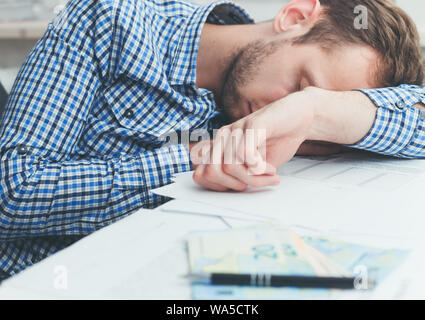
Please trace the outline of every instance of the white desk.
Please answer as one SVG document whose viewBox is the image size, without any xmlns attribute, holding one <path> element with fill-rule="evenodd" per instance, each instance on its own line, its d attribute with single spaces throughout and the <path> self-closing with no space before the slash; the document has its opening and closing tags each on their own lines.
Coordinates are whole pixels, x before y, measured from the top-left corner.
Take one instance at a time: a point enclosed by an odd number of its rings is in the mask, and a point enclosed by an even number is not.
<svg viewBox="0 0 425 320">
<path fill-rule="evenodd" d="M 190 286 L 182 276 L 188 273 L 187 259 L 184 247 L 183 237 L 190 232 L 196 230 L 222 230 L 228 228 L 220 218 L 168 213 L 164 213 L 157 209 L 152 211 L 148 210 L 141 210 L 126 218 L 110 226 L 98 231 L 69 247 L 31 267 L 14 277 L 4 282 L 0 287 L 0 299 L 136 299 L 190 299 L 191 295 Z M 63 283 L 55 288 L 59 273 L 67 270 L 67 289 L 63 289 Z"/>
<path fill-rule="evenodd" d="M 243 227 L 253 222 L 224 219 L 218 217 L 189 214 L 166 213 L 159 208 L 155 210 L 141 210 L 120 221 L 90 235 L 71 246 L 55 254 L 6 281 L 0 287 L 0 300 L 7 299 L 166 299 L 183 300 L 191 298 L 191 285 L 182 277 L 189 272 L 184 244 L 184 236 L 193 231 L 208 230 L 223 230 L 232 227 Z M 382 289 L 376 292 L 375 298 L 391 298 L 394 291 L 399 290 L 393 281 L 404 281 L 410 272 L 411 265 L 394 273 L 394 277 L 385 282 Z M 362 241 L 378 245 L 374 237 L 354 235 L 345 235 L 346 240 Z M 67 288 L 63 288 L 64 282 L 57 283 L 59 274 L 66 270 Z M 362 298 L 353 292 L 340 298 Z M 409 240 L 406 245 L 413 248 L 416 241 Z M 425 296 L 417 289 L 414 297 Z M 393 242 L 398 240 L 382 238 L 386 242 Z M 425 268 L 425 261 L 421 257 L 421 263 Z M 419 265 L 417 259 L 410 264 Z"/>
</svg>

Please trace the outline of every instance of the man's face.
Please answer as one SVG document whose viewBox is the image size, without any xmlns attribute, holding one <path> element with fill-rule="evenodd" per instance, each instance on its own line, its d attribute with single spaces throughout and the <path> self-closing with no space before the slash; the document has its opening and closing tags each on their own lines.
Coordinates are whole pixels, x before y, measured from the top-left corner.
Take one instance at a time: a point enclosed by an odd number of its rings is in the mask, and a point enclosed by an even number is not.
<svg viewBox="0 0 425 320">
<path fill-rule="evenodd" d="M 337 47 L 326 51 L 315 44 L 305 44 L 293 45 L 288 41 L 279 40 L 266 43 L 262 41 L 256 41 L 242 49 L 234 58 L 224 83 L 222 97 L 222 103 L 228 116 L 234 121 L 244 117 L 271 103 L 308 86 L 313 86 L 336 91 L 345 91 L 362 88 L 370 88 L 375 86 L 374 72 L 378 57 L 370 47 L 354 45 Z"/>
</svg>

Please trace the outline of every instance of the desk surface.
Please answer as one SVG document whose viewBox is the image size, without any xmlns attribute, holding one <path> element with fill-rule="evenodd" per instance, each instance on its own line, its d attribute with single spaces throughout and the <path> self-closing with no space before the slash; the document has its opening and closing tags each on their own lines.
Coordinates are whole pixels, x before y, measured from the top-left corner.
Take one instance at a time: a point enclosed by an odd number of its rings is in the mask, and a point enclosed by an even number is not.
<svg viewBox="0 0 425 320">
<path fill-rule="evenodd" d="M 167 213 L 156 210 L 141 210 L 132 215 L 83 239 L 66 249 L 44 260 L 0 285 L 0 299 L 100 299 L 191 299 L 190 286 L 183 277 L 188 271 L 187 259 L 183 239 L 185 235 L 194 230 L 222 230 L 228 228 L 221 218 Z M 66 287 L 57 276 L 67 274 Z"/>
<path fill-rule="evenodd" d="M 188 273 L 187 255 L 184 244 L 184 237 L 192 231 L 224 230 L 234 227 L 246 226 L 248 222 L 225 219 L 215 216 L 209 216 L 164 212 L 161 207 L 155 210 L 141 210 L 115 223 L 92 234 L 2 283 L 0 287 L 0 300 L 5 299 L 165 299 L 182 300 L 191 299 L 191 285 L 182 277 Z M 390 280 L 378 294 L 377 298 L 391 298 L 390 294 L 399 289 Z M 398 271 L 393 279 L 407 281 L 404 277 L 412 272 Z M 353 292 L 340 297 L 353 299 L 364 298 Z M 363 241 L 376 244 L 376 238 L 365 237 Z M 421 255 L 421 271 L 425 266 L 425 259 Z M 417 290 L 417 296 L 422 298 L 422 290 Z M 357 235 L 350 240 L 359 241 L 359 236 Z M 379 238 L 386 243 L 391 239 Z M 425 277 L 421 283 L 425 284 Z"/>
</svg>

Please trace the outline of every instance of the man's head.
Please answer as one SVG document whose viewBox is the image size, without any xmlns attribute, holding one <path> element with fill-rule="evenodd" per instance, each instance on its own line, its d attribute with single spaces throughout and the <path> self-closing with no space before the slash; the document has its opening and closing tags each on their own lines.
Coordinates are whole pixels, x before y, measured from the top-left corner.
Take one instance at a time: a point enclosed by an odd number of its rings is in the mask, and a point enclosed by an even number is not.
<svg viewBox="0 0 425 320">
<path fill-rule="evenodd" d="M 309 86 L 314 86 L 326 89 L 340 91 L 362 88 L 397 86 L 404 83 L 421 85 L 424 79 L 423 56 L 420 48 L 418 32 L 413 22 L 403 11 L 388 0 L 294 0 L 281 9 L 271 24 L 273 31 L 270 36 L 253 42 L 243 48 L 238 50 L 228 71 L 222 91 L 222 101 L 230 117 L 237 119 L 291 93 Z"/>
</svg>

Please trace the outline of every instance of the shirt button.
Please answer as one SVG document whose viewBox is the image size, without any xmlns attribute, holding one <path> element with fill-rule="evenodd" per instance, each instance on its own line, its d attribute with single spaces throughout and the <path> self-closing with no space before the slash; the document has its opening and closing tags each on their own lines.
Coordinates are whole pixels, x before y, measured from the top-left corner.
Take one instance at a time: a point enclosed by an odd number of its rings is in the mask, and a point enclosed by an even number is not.
<svg viewBox="0 0 425 320">
<path fill-rule="evenodd" d="M 134 113 L 131 109 L 127 109 L 124 113 L 124 117 L 128 118 L 129 119 L 134 117 Z"/>
<path fill-rule="evenodd" d="M 424 121 L 425 121 L 425 111 L 421 111 L 420 115 L 420 119 Z"/>
<path fill-rule="evenodd" d="M 404 107 L 405 106 L 401 103 L 403 102 L 397 101 L 395 104 L 396 108 L 397 108 L 402 110 Z"/>
<path fill-rule="evenodd" d="M 18 147 L 17 150 L 18 154 L 21 155 L 26 155 L 28 151 L 29 150 L 25 147 L 27 146 L 22 145 Z"/>
</svg>

